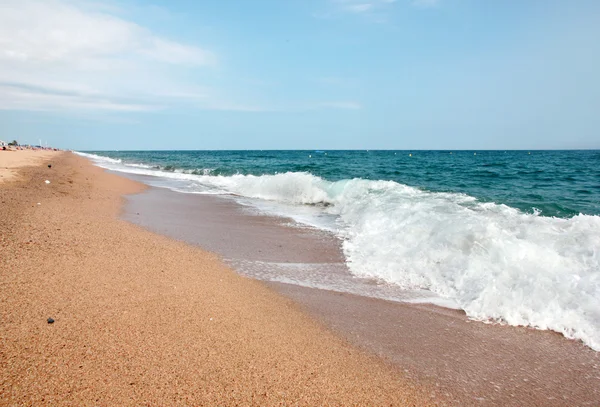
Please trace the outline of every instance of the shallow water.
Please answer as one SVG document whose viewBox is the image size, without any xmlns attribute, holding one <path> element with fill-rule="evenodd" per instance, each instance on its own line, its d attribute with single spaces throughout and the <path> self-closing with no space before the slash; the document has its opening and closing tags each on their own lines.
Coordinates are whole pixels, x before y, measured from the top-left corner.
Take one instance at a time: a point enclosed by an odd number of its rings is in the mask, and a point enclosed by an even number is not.
<svg viewBox="0 0 600 407">
<path fill-rule="evenodd" d="M 542 216 L 570 217 L 580 213 L 595 215 L 600 215 L 600 150 L 575 150 L 571 151 L 316 151 L 107 151 L 94 153 L 130 164 L 137 164 L 168 172 L 184 171 L 198 175 L 226 176 L 239 175 L 261 175 L 291 172 L 306 172 L 329 181 L 359 178 L 367 180 L 385 180 L 415 187 L 425 191 L 463 193 L 476 198 L 481 202 L 491 202 L 508 205 L 527 213 L 539 211 Z"/>
<path fill-rule="evenodd" d="M 435 302 L 431 292 L 406 290 L 397 285 L 374 279 L 355 277 L 349 272 L 340 246 L 341 242 L 333 233 L 295 223 L 289 219 L 258 214 L 251 206 L 241 206 L 231 197 L 179 193 L 163 188 L 149 188 L 144 193 L 128 196 L 122 217 L 127 220 L 159 233 L 200 246 L 220 255 L 223 260 L 241 274 L 268 282 L 268 286 L 287 297 L 350 342 L 379 356 L 395 365 L 410 377 L 432 388 L 431 398 L 443 397 L 445 405 L 469 406 L 576 405 L 595 405 L 600 387 L 598 371 L 600 355 L 577 341 L 567 340 L 554 332 L 471 322 L 461 311 L 422 304 L 423 301 Z M 153 177 L 123 174 L 142 182 L 153 183 Z"/>
<path fill-rule="evenodd" d="M 594 349 L 600 349 L 600 171 L 600 153 L 595 151 L 499 152 L 460 152 L 328 151 L 238 152 L 108 152 L 90 156 L 99 165 L 117 171 L 153 176 L 148 183 L 181 192 L 227 196 L 256 212 L 291 218 L 300 223 L 332 234 L 341 239 L 344 265 L 354 277 L 346 291 L 361 294 L 360 280 L 382 281 L 406 291 L 432 293 L 431 297 L 444 299 L 459 306 L 472 318 L 554 330 L 568 337 L 580 339 Z M 259 268 L 273 281 L 289 281 L 290 266 L 271 262 Z M 330 272 L 328 284 L 346 285 L 342 273 Z M 329 274 L 314 271 L 321 266 L 304 267 L 304 276 Z"/>
</svg>

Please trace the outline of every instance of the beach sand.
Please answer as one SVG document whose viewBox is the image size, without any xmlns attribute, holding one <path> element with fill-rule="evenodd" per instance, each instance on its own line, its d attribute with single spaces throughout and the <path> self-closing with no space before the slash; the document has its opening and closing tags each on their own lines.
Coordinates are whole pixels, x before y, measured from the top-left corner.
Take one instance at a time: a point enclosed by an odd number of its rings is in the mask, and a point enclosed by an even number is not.
<svg viewBox="0 0 600 407">
<path fill-rule="evenodd" d="M 47 150 L 13 150 L 10 149 L 6 150 L 0 150 L 0 184 L 6 181 L 15 179 L 19 168 L 27 166 L 37 165 L 59 154 L 59 152 Z"/>
<path fill-rule="evenodd" d="M 0 317 L 0 405 L 75 405 L 79 406 L 172 405 L 425 405 L 444 402 L 428 388 L 415 385 L 399 370 L 351 346 L 301 311 L 292 301 L 277 294 L 258 282 L 238 276 L 211 254 L 195 247 L 155 234 L 118 219 L 124 194 L 141 191 L 144 186 L 93 167 L 89 162 L 68 152 L 51 157 L 52 168 L 42 165 L 21 168 L 15 182 L 0 184 Z"/>
</svg>

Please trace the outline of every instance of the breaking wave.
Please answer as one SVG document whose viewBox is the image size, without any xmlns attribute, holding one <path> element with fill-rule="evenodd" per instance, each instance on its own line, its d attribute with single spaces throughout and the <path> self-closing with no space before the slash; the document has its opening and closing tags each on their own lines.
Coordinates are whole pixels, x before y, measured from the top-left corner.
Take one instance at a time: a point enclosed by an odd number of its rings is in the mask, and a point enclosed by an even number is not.
<svg viewBox="0 0 600 407">
<path fill-rule="evenodd" d="M 201 193 L 220 193 L 298 205 L 317 205 L 324 212 L 337 217 L 348 267 L 355 276 L 381 279 L 408 289 L 426 289 L 453 300 L 473 319 L 554 330 L 570 338 L 579 339 L 595 350 L 600 350 L 600 217 L 581 214 L 568 219 L 541 216 L 537 213 L 528 214 L 506 205 L 482 202 L 465 194 L 428 192 L 392 181 L 376 181 L 353 179 L 331 182 L 306 172 L 292 172 L 260 176 L 248 175 L 212 176 L 209 169 L 192 172 L 166 171 L 128 164 L 107 157 L 78 153 L 92 159 L 100 166 L 114 170 L 161 177 L 186 182 L 186 191 Z"/>
</svg>

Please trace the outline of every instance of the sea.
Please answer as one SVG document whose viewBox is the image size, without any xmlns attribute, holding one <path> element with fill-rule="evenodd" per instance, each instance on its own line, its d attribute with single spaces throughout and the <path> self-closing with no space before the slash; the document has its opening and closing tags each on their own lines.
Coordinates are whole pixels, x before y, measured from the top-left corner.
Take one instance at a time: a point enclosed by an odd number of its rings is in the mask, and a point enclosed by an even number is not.
<svg viewBox="0 0 600 407">
<path fill-rule="evenodd" d="M 418 297 L 433 304 L 462 309 L 471 319 L 557 331 L 569 338 L 580 340 L 594 350 L 600 351 L 600 150 L 540 151 L 356 151 L 318 150 L 266 151 L 95 151 L 77 152 L 104 168 L 118 172 L 148 176 L 149 184 L 185 194 L 201 194 L 232 199 L 261 213 L 292 220 L 297 225 L 326 232 L 339 239 L 350 280 L 357 286 L 346 291 L 361 294 L 365 279 L 408 293 L 431 293 Z M 349 285 L 347 280 L 338 287 L 318 287 L 343 290 Z M 407 302 L 416 301 L 414 296 L 406 295 Z"/>
</svg>

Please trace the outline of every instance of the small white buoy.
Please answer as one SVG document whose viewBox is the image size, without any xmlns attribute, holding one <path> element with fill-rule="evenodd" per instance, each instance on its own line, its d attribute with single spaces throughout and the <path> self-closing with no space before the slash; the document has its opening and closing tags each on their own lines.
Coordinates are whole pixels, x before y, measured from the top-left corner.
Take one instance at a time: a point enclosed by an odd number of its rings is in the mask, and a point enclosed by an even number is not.
<svg viewBox="0 0 600 407">
<path fill-rule="evenodd" d="M 473 154 L 476 155 L 476 153 Z"/>
<path fill-rule="evenodd" d="M 312 158 L 312 155 L 309 155 L 309 158 Z"/>
<path fill-rule="evenodd" d="M 45 180 L 46 185 L 47 184 L 50 184 L 50 181 L 49 180 Z"/>
<path fill-rule="evenodd" d="M 409 157 L 412 157 L 412 154 L 409 154 Z"/>
</svg>

